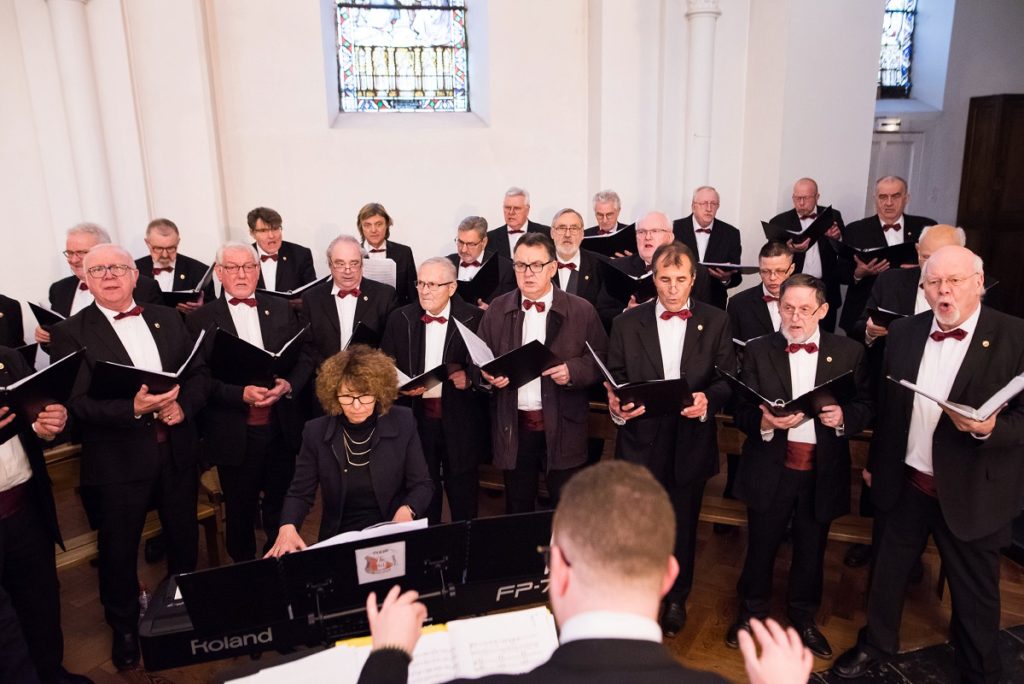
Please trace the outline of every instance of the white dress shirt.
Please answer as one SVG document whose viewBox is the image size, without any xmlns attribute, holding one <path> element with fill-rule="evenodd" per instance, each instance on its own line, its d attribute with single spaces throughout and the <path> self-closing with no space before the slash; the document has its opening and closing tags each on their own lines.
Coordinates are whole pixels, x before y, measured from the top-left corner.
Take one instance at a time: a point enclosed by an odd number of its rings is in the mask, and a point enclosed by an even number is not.
<svg viewBox="0 0 1024 684">
<path fill-rule="evenodd" d="M 379 248 L 374 247 L 368 243 L 363 243 L 367 258 L 372 259 L 382 260 L 387 258 L 386 249 L 387 251 L 387 241 L 385 240 Z M 373 252 L 372 249 L 378 249 L 383 250 L 378 252 Z"/>
<path fill-rule="evenodd" d="M 775 301 L 765 302 L 768 309 L 772 325 L 774 331 L 779 331 L 781 324 L 781 315 L 779 309 L 779 302 L 776 296 Z M 763 284 L 762 285 L 763 296 L 769 296 L 774 297 Z"/>
<path fill-rule="evenodd" d="M 823 273 L 820 249 L 821 238 L 808 248 L 804 254 L 804 263 L 801 272 L 821 279 Z M 801 230 L 805 230 L 816 218 L 801 218 L 799 220 L 801 226 Z M 775 329 L 778 330 L 778 325 Z"/>
<path fill-rule="evenodd" d="M 536 301 L 543 302 L 545 307 L 543 312 L 538 312 L 537 307 L 533 306 L 529 309 L 523 309 L 524 316 L 521 345 L 524 345 L 534 340 L 544 343 L 546 342 L 546 320 L 553 301 L 553 288 L 549 287 L 548 292 Z M 518 393 L 517 406 L 518 410 L 531 411 L 542 409 L 542 400 L 541 379 L 539 376 L 519 388 Z"/>
<path fill-rule="evenodd" d="M 792 390 L 792 398 L 797 397 L 813 389 L 815 385 L 817 362 L 820 351 L 812 354 L 803 349 L 791 354 L 787 353 L 789 360 Z M 805 443 L 816 444 L 815 424 L 813 416 L 809 416 L 810 419 L 793 428 L 788 430 L 788 441 Z M 804 342 L 813 343 L 820 346 L 820 327 Z"/>
<path fill-rule="evenodd" d="M 929 337 L 926 341 L 915 384 L 934 396 L 948 398 L 954 382 L 972 339 L 980 313 L 980 307 L 959 327 L 968 334 L 961 342 L 951 337 L 937 343 Z M 934 431 L 942 414 L 941 405 L 915 392 L 907 442 L 906 464 L 921 472 L 929 475 L 933 474 L 932 448 Z M 937 321 L 933 320 L 931 332 L 940 331 Z"/>
<path fill-rule="evenodd" d="M 75 284 L 75 293 L 73 298 L 69 316 L 74 315 L 91 304 L 95 301 L 91 292 L 87 289 L 83 290 L 78 287 L 80 282 Z"/>
<path fill-rule="evenodd" d="M 557 274 L 560 286 L 563 291 L 568 291 L 569 283 L 573 270 L 568 268 L 557 268 Z M 578 249 L 574 256 L 570 259 L 564 260 L 560 257 L 557 258 L 557 262 L 566 264 L 570 263 L 575 265 L 576 269 L 575 272 L 578 273 L 580 268 L 580 253 Z"/>
<path fill-rule="evenodd" d="M 460 256 L 457 279 L 461 281 L 468 281 L 472 279 L 480 269 L 480 266 L 463 266 L 462 261 Z M 483 253 L 481 255 L 474 260 L 482 263 Z"/>
<path fill-rule="evenodd" d="M 358 297 L 351 296 L 339 297 L 337 295 L 340 289 L 336 283 L 332 285 L 331 293 L 335 303 L 339 322 L 340 334 L 340 348 L 344 349 L 352 335 L 354 328 L 354 320 Z"/>
<path fill-rule="evenodd" d="M 505 224 L 508 232 L 509 248 L 510 255 L 514 255 L 516 245 L 519 239 L 528 232 L 529 222 L 527 218 L 520 229 L 524 232 L 516 233 L 512 233 L 510 228 Z"/>
<path fill-rule="evenodd" d="M 905 224 L 903 215 L 901 215 L 894 223 L 900 227 L 900 230 L 882 230 L 888 247 L 904 243 L 903 230 Z M 879 217 L 880 220 L 883 226 L 887 223 Z"/>
<path fill-rule="evenodd" d="M 97 307 L 107 319 L 130 357 L 133 366 L 142 369 L 159 371 L 163 370 L 158 348 L 146 321 L 141 315 L 128 316 L 116 321 L 115 316 L 121 312 L 108 309 L 97 303 Z M 133 301 L 125 310 L 130 310 L 137 305 Z"/>
<path fill-rule="evenodd" d="M 175 274 L 174 269 L 177 264 L 173 263 L 169 265 L 172 270 L 170 272 L 162 271 L 158 274 L 151 273 L 146 275 L 150 275 L 156 281 L 163 292 L 168 292 L 173 290 L 174 276 Z M 164 268 L 162 265 L 155 261 L 154 260 L 153 268 Z"/>
<path fill-rule="evenodd" d="M 559 636 L 560 643 L 565 644 L 574 641 L 588 639 L 625 639 L 662 643 L 662 633 L 660 627 L 654 620 L 632 613 L 609 611 L 590 611 L 573 616 L 562 625 Z"/>
<path fill-rule="evenodd" d="M 698 261 L 701 262 L 705 261 L 705 255 L 711 234 L 709 233 L 697 232 L 704 228 L 702 227 L 694 216 L 692 220 L 698 252 Z M 708 227 L 709 229 L 713 229 L 714 219 Z"/>
<path fill-rule="evenodd" d="M 447 330 L 450 323 L 451 309 L 450 300 L 437 316 L 447 319 L 445 323 L 431 322 L 424 324 L 424 366 L 422 370 L 426 371 L 436 367 L 443 362 L 444 347 Z M 422 396 L 426 398 L 438 398 L 442 396 L 442 383 L 426 391 Z M 435 315 L 428 312 L 424 312 L 428 315 Z"/>
<path fill-rule="evenodd" d="M 667 310 L 662 304 L 658 299 L 655 305 L 655 312 L 663 369 L 663 379 L 677 379 L 681 377 L 681 358 L 688 321 L 675 317 L 665 320 L 661 319 L 661 314 Z M 689 300 L 686 305 L 687 310 L 690 305 Z"/>
<path fill-rule="evenodd" d="M 7 491 L 30 480 L 32 476 L 32 470 L 19 435 L 16 435 L 0 445 L 0 492 Z"/>
<path fill-rule="evenodd" d="M 261 249 L 257 243 L 257 251 L 260 257 L 260 267 L 264 282 L 265 289 L 270 290 L 276 290 L 276 277 L 278 261 L 273 259 L 262 260 L 262 257 L 269 254 Z M 280 259 L 280 254 L 277 258 Z"/>
<path fill-rule="evenodd" d="M 265 349 L 262 333 L 259 321 L 259 306 L 253 307 L 243 303 L 233 304 L 229 302 L 228 309 L 239 338 L 255 346 Z M 250 297 L 255 296 L 250 293 Z"/>
</svg>

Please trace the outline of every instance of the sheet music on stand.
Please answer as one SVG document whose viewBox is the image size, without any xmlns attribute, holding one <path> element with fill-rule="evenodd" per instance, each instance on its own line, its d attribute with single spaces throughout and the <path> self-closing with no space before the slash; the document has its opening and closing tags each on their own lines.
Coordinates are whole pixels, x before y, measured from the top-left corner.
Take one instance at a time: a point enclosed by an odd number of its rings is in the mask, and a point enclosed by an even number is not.
<svg viewBox="0 0 1024 684">
<path fill-rule="evenodd" d="M 406 522 L 393 522 L 389 521 L 370 526 L 358 531 L 345 532 L 308 546 L 308 550 L 376 538 L 387 535 L 422 529 L 426 529 L 428 522 L 427 518 L 422 518 Z"/>
<path fill-rule="evenodd" d="M 381 259 L 371 259 L 367 258 L 363 260 L 363 276 L 378 282 L 383 283 L 395 288 L 397 280 L 397 266 L 395 261 L 389 258 Z"/>
</svg>

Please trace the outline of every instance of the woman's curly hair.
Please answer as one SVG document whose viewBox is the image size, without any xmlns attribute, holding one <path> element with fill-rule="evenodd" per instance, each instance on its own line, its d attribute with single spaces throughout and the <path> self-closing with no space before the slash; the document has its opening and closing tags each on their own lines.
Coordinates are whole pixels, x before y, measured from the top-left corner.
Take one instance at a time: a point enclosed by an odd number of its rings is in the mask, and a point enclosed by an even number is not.
<svg viewBox="0 0 1024 684">
<path fill-rule="evenodd" d="M 340 415 L 343 409 L 337 399 L 337 395 L 343 383 L 356 393 L 373 395 L 376 399 L 376 405 L 381 416 L 388 412 L 398 395 L 398 380 L 395 365 L 391 358 L 382 352 L 364 345 L 355 345 L 346 350 L 339 352 L 323 362 L 319 369 L 315 387 L 317 397 L 327 415 Z"/>
</svg>

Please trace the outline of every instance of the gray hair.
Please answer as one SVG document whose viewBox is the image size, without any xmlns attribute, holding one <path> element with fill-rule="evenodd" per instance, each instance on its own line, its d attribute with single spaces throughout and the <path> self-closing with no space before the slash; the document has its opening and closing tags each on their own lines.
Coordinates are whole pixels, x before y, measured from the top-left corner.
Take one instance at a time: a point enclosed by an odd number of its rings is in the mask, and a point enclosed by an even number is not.
<svg viewBox="0 0 1024 684">
<path fill-rule="evenodd" d="M 363 257 L 367 257 L 367 254 L 356 237 L 346 234 L 342 234 L 331 240 L 326 249 L 326 256 L 329 264 L 332 258 L 331 254 L 333 250 L 338 244 L 345 243 L 349 243 L 356 247 L 356 248 Z"/>
<path fill-rule="evenodd" d="M 135 261 L 131 254 L 122 246 L 108 242 L 95 245 L 89 249 L 83 260 L 83 265 L 87 268 L 86 263 L 91 255 L 103 249 L 108 249 L 118 253 L 125 258 L 132 269 L 135 269 Z"/>
<path fill-rule="evenodd" d="M 895 175 L 887 175 L 877 179 L 875 183 L 875 187 L 876 191 L 879 184 L 883 182 L 890 181 L 897 181 L 901 183 L 903 187 L 904 191 L 908 191 L 909 187 L 907 181 L 903 178 L 899 176 Z"/>
<path fill-rule="evenodd" d="M 445 277 L 453 281 L 457 279 L 457 271 L 455 265 L 447 257 L 430 257 L 419 264 L 419 270 L 427 266 L 437 266 L 442 268 L 445 273 Z"/>
<path fill-rule="evenodd" d="M 215 254 L 215 263 L 223 266 L 224 258 L 224 254 L 229 251 L 246 251 L 252 258 L 255 263 L 259 264 L 259 256 L 255 247 L 248 243 L 237 241 L 229 241 L 222 244 Z"/>
<path fill-rule="evenodd" d="M 962 247 L 966 247 L 966 233 L 962 227 L 955 227 L 954 231 L 955 233 L 958 245 Z M 935 225 L 931 225 L 923 228 L 918 237 L 918 242 L 920 243 L 931 228 L 935 227 Z"/>
<path fill-rule="evenodd" d="M 584 225 L 584 220 L 581 214 L 577 211 L 571 208 L 564 208 L 557 212 L 554 216 L 552 220 L 552 227 L 561 216 L 567 213 L 572 213 L 579 219 L 581 226 Z"/>
<path fill-rule="evenodd" d="M 78 234 L 84 234 L 93 236 L 98 240 L 98 244 L 104 244 L 111 243 L 111 239 L 109 233 L 103 228 L 96 223 L 88 222 L 83 222 L 73 226 L 67 230 L 67 236 Z"/>
<path fill-rule="evenodd" d="M 717 190 L 713 186 L 707 185 L 703 185 L 696 188 L 693 192 L 691 201 L 696 201 L 696 198 L 699 193 L 705 190 L 709 190 L 715 193 L 716 201 L 720 202 L 720 196 Z"/>
<path fill-rule="evenodd" d="M 488 224 L 485 218 L 478 216 L 466 216 L 459 224 L 457 228 L 458 232 L 470 231 L 474 231 L 480 239 L 485 238 L 488 228 Z"/>
<path fill-rule="evenodd" d="M 664 228 L 671 232 L 672 228 L 672 222 L 666 213 L 654 210 L 644 213 L 638 218 L 635 225 L 639 231 L 641 229 L 640 224 L 645 221 L 655 220 L 664 225 Z"/>
<path fill-rule="evenodd" d="M 528 191 L 520 187 L 512 186 L 505 191 L 505 197 L 523 196 L 526 204 L 530 206 L 530 196 Z"/>
<path fill-rule="evenodd" d="M 617 209 L 621 209 L 621 201 L 619 196 L 614 190 L 602 190 L 594 195 L 593 200 L 593 204 L 595 205 L 602 202 L 612 202 Z"/>
<path fill-rule="evenodd" d="M 973 272 L 976 274 L 984 274 L 984 261 L 980 256 L 972 252 L 973 258 Z M 922 282 L 927 275 L 929 265 L 933 260 L 930 258 L 926 260 L 922 269 L 922 277 L 921 275 Z"/>
</svg>

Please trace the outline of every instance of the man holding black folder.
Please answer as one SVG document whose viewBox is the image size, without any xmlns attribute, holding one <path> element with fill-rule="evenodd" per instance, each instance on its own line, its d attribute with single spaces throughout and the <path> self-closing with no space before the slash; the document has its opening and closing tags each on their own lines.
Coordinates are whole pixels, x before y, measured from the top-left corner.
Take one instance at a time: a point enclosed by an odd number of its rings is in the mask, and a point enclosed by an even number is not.
<svg viewBox="0 0 1024 684">
<path fill-rule="evenodd" d="M 175 222 L 165 218 L 157 218 L 149 223 L 146 230 L 145 241 L 150 254 L 136 260 L 136 266 L 141 274 L 150 276 L 156 281 L 162 292 L 191 290 L 195 289 L 207 273 L 209 267 L 205 264 L 178 252 L 180 241 L 180 234 Z M 211 279 L 201 291 L 202 296 L 195 301 L 179 302 L 176 307 L 182 314 L 187 314 L 198 309 L 205 302 L 213 302 L 215 295 Z"/>
<path fill-rule="evenodd" d="M 717 214 L 720 204 L 720 198 L 716 189 L 710 186 L 701 186 L 694 191 L 691 205 L 692 215 L 674 221 L 672 227 L 675 239 L 685 244 L 701 263 L 740 264 L 742 253 L 742 245 L 739 231 L 733 226 L 717 219 Z M 718 268 L 709 268 L 710 280 L 710 298 L 706 301 L 722 310 L 726 308 L 728 294 L 727 290 L 739 286 L 743 277 L 738 271 Z"/>
<path fill-rule="evenodd" d="M 398 400 L 413 408 L 428 469 L 434 482 L 434 494 L 426 514 L 432 524 L 441 521 L 443 495 L 447 495 L 452 522 L 476 518 L 478 505 L 478 466 L 480 458 L 488 449 L 488 422 L 486 398 L 473 391 L 466 368 L 469 358 L 465 344 L 455 325 L 456 319 L 475 333 L 480 323 L 482 310 L 454 297 L 456 269 L 447 258 L 436 257 L 425 260 L 420 266 L 416 283 L 419 301 L 397 309 L 388 319 L 380 349 L 395 360 L 397 368 L 410 377 L 415 377 L 445 363 L 445 381 L 428 389 L 421 387 L 400 392 L 405 398 Z"/>
<path fill-rule="evenodd" d="M 486 219 L 479 216 L 467 216 L 459 224 L 455 241 L 458 252 L 447 257 L 457 269 L 457 280 L 461 282 L 473 281 L 480 272 L 485 262 L 494 259 L 494 265 L 488 264 L 490 268 L 497 268 L 496 284 L 493 288 L 489 286 L 480 289 L 474 281 L 472 289 L 477 295 L 472 297 L 463 296 L 462 285 L 459 290 L 461 298 L 469 304 L 485 309 L 495 297 L 515 289 L 516 283 L 511 259 L 487 250 L 489 238 Z M 477 301 L 466 301 L 473 298 Z"/>
<path fill-rule="evenodd" d="M 494 465 L 503 471 L 506 497 L 506 513 L 528 512 L 535 509 L 539 473 L 544 471 L 547 488 L 555 505 L 564 482 L 587 463 L 587 423 L 589 415 L 589 387 L 597 382 L 599 375 L 596 365 L 586 346 L 587 341 L 600 356 L 607 349 L 607 335 L 593 306 L 584 300 L 554 287 L 552 281 L 557 271 L 555 246 L 547 234 L 529 233 L 521 237 L 515 251 L 514 265 L 518 289 L 495 299 L 482 318 L 478 334 L 497 357 L 535 340 L 545 345 L 562 363 L 549 368 L 521 387 L 512 386 L 507 376 L 494 377 L 482 371 L 483 378 L 495 388 L 491 400 L 492 442 Z"/>
<path fill-rule="evenodd" d="M 739 617 L 727 633 L 726 645 L 737 648 L 739 630 L 748 630 L 751 618 L 766 619 L 770 608 L 775 558 L 788 528 L 792 530 L 793 556 L 788 583 L 788 617 L 806 646 L 819 657 L 831 658 L 831 646 L 814 624 L 822 595 L 824 553 L 831 521 L 850 510 L 850 458 L 848 438 L 868 426 L 872 413 L 862 344 L 821 330 L 819 323 L 827 314 L 826 287 L 821 280 L 805 274 L 792 275 L 780 287 L 781 330 L 751 341 L 745 348 L 742 374 L 743 382 L 763 396 L 788 401 L 849 372 L 855 373 L 856 395 L 826 406 L 815 416 L 799 412 L 781 417 L 741 394 L 735 412 L 735 423 L 746 435 L 734 492 L 748 507 L 748 550 L 737 588 L 740 600 Z"/>
<path fill-rule="evenodd" d="M 286 292 L 297 289 L 317 279 L 310 248 L 282 240 L 283 222 L 281 215 L 275 210 L 265 207 L 258 207 L 248 212 L 247 221 L 250 234 L 254 241 L 251 246 L 256 247 L 260 260 L 259 288 L 280 292 Z M 292 306 L 299 307 L 298 301 L 292 300 Z"/>
<path fill-rule="evenodd" d="M 597 225 L 588 228 L 583 232 L 586 237 L 611 234 L 628 227 L 618 220 L 621 210 L 621 201 L 619 196 L 615 191 L 609 190 L 597 192 L 593 199 L 593 208 Z"/>
<path fill-rule="evenodd" d="M 221 368 L 214 363 L 225 363 L 208 353 L 219 343 L 217 329 L 261 349 L 277 353 L 301 331 L 296 313 L 284 300 L 255 292 L 259 269 L 256 249 L 239 241 L 223 244 L 216 256 L 215 271 L 226 296 L 207 303 L 185 320 L 193 336 L 205 329 L 205 343 L 211 376 L 209 401 L 201 417 L 204 463 L 217 466 L 226 506 L 226 548 L 234 562 L 256 559 L 254 516 L 259 506 L 267 538 L 263 554 L 275 544 L 283 501 L 294 472 L 295 455 L 300 445 L 303 415 L 296 401 L 311 375 L 308 365 L 282 369 L 286 374 L 272 379 L 259 376 L 259 370 L 238 369 L 240 355 L 229 356 L 233 367 Z M 247 377 L 245 384 L 237 384 L 240 377 Z"/>
<path fill-rule="evenodd" d="M 175 310 L 158 305 L 139 306 L 131 295 L 139 276 L 129 252 L 116 245 L 97 245 L 84 256 L 82 267 L 95 302 L 53 328 L 51 356 L 58 359 L 82 348 L 86 354 L 68 404 L 82 439 L 81 480 L 93 521 L 98 527 L 100 596 L 108 623 L 113 629 L 112 661 L 119 670 L 138 664 L 138 622 L 139 614 L 137 560 L 139 543 L 149 504 L 156 498 L 167 549 L 168 569 L 171 575 L 196 569 L 198 530 L 196 521 L 198 436 L 194 419 L 207 400 L 208 378 L 206 366 L 198 359 L 185 369 L 178 384 L 165 393 L 151 394 L 143 383 L 134 395 L 101 401 L 90 396 L 92 371 L 100 360 L 143 369 L 177 371 L 194 346 L 182 318 Z"/>
<path fill-rule="evenodd" d="M 628 310 L 613 321 L 607 368 L 617 382 L 642 382 L 685 377 L 692 392 L 678 415 L 646 416 L 644 406 L 622 405 L 609 387 L 608 398 L 612 420 L 620 426 L 615 457 L 645 465 L 669 492 L 677 518 L 675 555 L 681 570 L 665 600 L 662 626 L 666 636 L 674 636 L 683 628 L 686 618 L 686 599 L 692 587 L 697 527 L 705 481 L 718 472 L 719 457 L 715 413 L 725 405 L 731 392 L 726 382 L 714 373 L 715 366 L 735 371 L 735 355 L 727 313 L 709 305 L 694 301 L 691 295 L 696 272 L 693 252 L 679 241 L 660 246 L 652 257 L 657 298 Z"/>
<path fill-rule="evenodd" d="M 505 193 L 503 201 L 503 213 L 505 224 L 489 231 L 486 235 L 489 239 L 487 250 L 498 254 L 507 258 L 511 258 L 518 240 L 523 234 L 535 232 L 550 235 L 549 227 L 529 220 L 530 204 L 530 196 L 527 190 L 517 187 L 510 187 Z"/>
<path fill-rule="evenodd" d="M 558 212 L 552 220 L 551 235 L 556 247 L 557 263 L 556 278 L 552 280 L 556 286 L 569 293 L 581 297 L 596 306 L 602 285 L 600 270 L 597 265 L 601 258 L 594 254 L 580 248 L 583 238 L 583 218 L 579 213 L 569 207 Z"/>
</svg>

